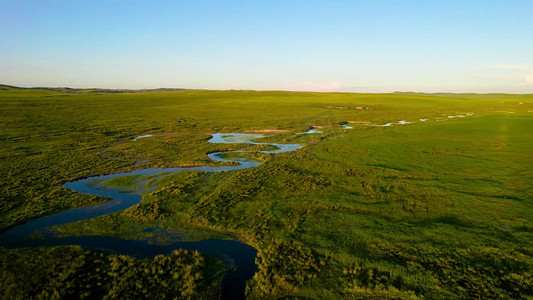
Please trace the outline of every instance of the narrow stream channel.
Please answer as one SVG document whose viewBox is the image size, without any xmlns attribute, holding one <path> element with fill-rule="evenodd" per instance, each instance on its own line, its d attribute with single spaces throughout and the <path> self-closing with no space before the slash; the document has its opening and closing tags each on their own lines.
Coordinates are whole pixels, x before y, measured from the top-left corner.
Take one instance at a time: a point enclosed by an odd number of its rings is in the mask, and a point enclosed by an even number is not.
<svg viewBox="0 0 533 300">
<path fill-rule="evenodd" d="M 79 245 L 87 249 L 100 250 L 108 250 L 114 253 L 132 256 L 138 258 L 151 258 L 159 254 L 167 254 L 176 249 L 182 249 L 215 255 L 232 267 L 226 272 L 222 285 L 222 299 L 244 299 L 246 281 L 252 278 L 257 270 L 255 259 L 257 255 L 257 250 L 236 240 L 219 240 L 213 239 L 194 242 L 185 242 L 181 241 L 166 245 L 149 244 L 146 240 L 130 240 L 99 236 L 89 236 L 56 238 L 48 229 L 49 227 L 92 218 L 126 209 L 140 202 L 145 189 L 128 189 L 126 194 L 122 188 L 114 188 L 101 183 L 109 179 L 126 176 L 137 175 L 149 175 L 157 179 L 164 177 L 177 172 L 196 171 L 200 170 L 208 172 L 231 171 L 255 167 L 261 163 L 243 158 L 233 159 L 223 158 L 223 154 L 229 152 L 215 152 L 208 155 L 211 160 L 223 162 L 239 162 L 237 166 L 213 167 L 202 166 L 187 168 L 158 168 L 91 177 L 63 184 L 65 187 L 80 193 L 96 195 L 112 199 L 107 202 L 85 207 L 73 209 L 37 219 L 31 221 L 12 228 L 0 234 L 0 246 L 9 248 L 69 245 Z M 235 144 L 242 143 L 275 146 L 279 149 L 259 151 L 263 153 L 279 153 L 293 151 L 303 146 L 296 144 L 260 143 L 251 141 L 265 136 L 258 134 L 252 134 L 232 133 L 228 134 L 216 133 L 208 142 L 214 143 Z M 39 238 L 30 238 L 37 233 Z"/>
</svg>

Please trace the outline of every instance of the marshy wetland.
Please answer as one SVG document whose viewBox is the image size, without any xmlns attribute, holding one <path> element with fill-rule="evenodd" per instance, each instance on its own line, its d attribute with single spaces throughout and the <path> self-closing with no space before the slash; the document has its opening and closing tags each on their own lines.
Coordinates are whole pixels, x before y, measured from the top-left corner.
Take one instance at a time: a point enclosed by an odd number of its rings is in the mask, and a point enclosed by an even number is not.
<svg viewBox="0 0 533 300">
<path fill-rule="evenodd" d="M 118 297 L 211 299 L 226 295 L 231 275 L 244 270 L 237 293 L 251 299 L 297 297 L 324 299 L 347 298 L 533 298 L 533 129 L 533 95 L 422 94 L 408 93 L 378 94 L 189 90 L 128 93 L 111 93 L 99 90 L 59 90 L 6 88 L 0 91 L 2 129 L 0 153 L 0 171 L 1 263 L 0 293 L 7 298 L 51 297 L 106 298 Z"/>
<path fill-rule="evenodd" d="M 231 268 L 226 273 L 222 282 L 221 299 L 244 299 L 245 293 L 246 281 L 252 278 L 257 269 L 255 266 L 256 250 L 240 242 L 214 239 L 184 242 L 178 237 L 170 244 L 163 245 L 153 244 L 141 244 L 122 239 L 92 236 L 86 236 L 67 238 L 55 238 L 47 232 L 47 228 L 88 219 L 107 214 L 121 211 L 139 203 L 145 193 L 155 191 L 153 183 L 178 172 L 196 171 L 211 172 L 229 172 L 258 166 L 260 163 L 244 158 L 231 159 L 222 157 L 234 153 L 242 153 L 242 151 L 209 152 L 208 157 L 214 161 L 223 162 L 235 162 L 239 165 L 226 167 L 194 167 L 145 169 L 123 173 L 96 176 L 65 183 L 64 187 L 79 193 L 98 196 L 111 199 L 107 202 L 86 207 L 72 209 L 25 223 L 10 229 L 0 235 L 0 246 L 11 248 L 66 245 L 79 245 L 89 249 L 106 249 L 118 254 L 123 254 L 141 258 L 153 257 L 159 254 L 165 254 L 174 249 L 184 249 L 213 255 L 225 261 Z M 252 140 L 265 136 L 257 134 L 218 134 L 213 135 L 207 142 L 221 144 L 239 144 L 270 145 L 279 148 L 275 150 L 263 150 L 259 153 L 280 153 L 293 151 L 303 146 L 295 144 L 258 143 Z M 40 238 L 36 239 L 31 236 L 37 232 L 41 233 Z M 134 138 L 133 141 L 152 136 L 145 135 Z M 156 228 L 149 228 L 144 230 L 150 232 Z M 228 234 L 225 239 L 231 238 Z"/>
</svg>

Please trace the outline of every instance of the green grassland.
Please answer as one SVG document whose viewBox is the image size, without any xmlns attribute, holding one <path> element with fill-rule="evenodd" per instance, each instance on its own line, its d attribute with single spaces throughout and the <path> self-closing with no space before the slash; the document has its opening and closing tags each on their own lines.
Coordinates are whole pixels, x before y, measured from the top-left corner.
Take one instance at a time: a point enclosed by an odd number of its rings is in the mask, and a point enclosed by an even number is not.
<svg viewBox="0 0 533 300">
<path fill-rule="evenodd" d="M 206 165 L 221 166 L 225 163 L 211 161 L 205 153 L 222 150 L 267 150 L 272 146 L 207 143 L 211 133 L 274 129 L 284 132 L 268 133 L 260 141 L 303 144 L 303 148 L 290 152 L 275 154 L 249 152 L 240 154 L 264 162 L 259 167 L 232 172 L 208 173 L 199 171 L 180 173 L 152 182 L 158 189 L 145 194 L 141 203 L 124 211 L 54 228 L 61 235 L 102 235 L 129 238 L 158 238 L 158 231 L 142 232 L 155 226 L 163 231 L 183 232 L 192 240 L 209 237 L 226 238 L 229 233 L 258 249 L 258 272 L 248 284 L 247 295 L 251 298 L 303 297 L 324 299 L 347 298 L 533 298 L 533 95 L 422 94 L 410 93 L 377 94 L 188 90 L 133 93 L 92 90 L 23 89 L 4 87 L 0 92 L 0 120 L 2 127 L 0 138 L 0 228 L 5 229 L 28 220 L 67 209 L 105 201 L 100 197 L 78 194 L 62 187 L 64 182 L 89 176 L 144 168 Z M 137 184 L 137 177 L 122 177 L 105 182 L 108 186 L 130 188 Z M 40 255 L 43 249 L 1 251 L 2 257 Z M 415 123 L 388 127 L 369 126 L 361 123 L 383 124 L 401 120 Z M 2 264 L 2 282 L 10 282 L 12 265 Z M 302 135 L 311 126 L 321 126 L 322 133 Z M 339 122 L 350 122 L 354 129 L 344 129 Z M 133 141 L 133 137 L 145 134 L 155 135 Z"/>
<path fill-rule="evenodd" d="M 219 276 L 224 269 L 220 261 L 210 257 L 206 259 L 197 252 L 177 250 L 168 255 L 160 255 L 152 259 L 134 259 L 128 256 L 97 253 L 74 246 L 10 250 L 0 249 L 1 260 L 0 265 L 2 272 L 0 276 L 2 299 L 167 299 L 172 298 L 191 299 L 196 297 L 209 299 L 218 297 Z M 206 267 L 209 263 L 213 267 Z"/>
</svg>

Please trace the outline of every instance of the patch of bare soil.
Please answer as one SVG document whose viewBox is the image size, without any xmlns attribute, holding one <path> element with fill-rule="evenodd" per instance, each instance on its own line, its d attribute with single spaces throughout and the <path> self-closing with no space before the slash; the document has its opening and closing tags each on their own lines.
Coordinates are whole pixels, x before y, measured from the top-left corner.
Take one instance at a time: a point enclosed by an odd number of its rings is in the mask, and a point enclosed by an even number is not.
<svg viewBox="0 0 533 300">
<path fill-rule="evenodd" d="M 243 133 L 282 133 L 289 132 L 289 130 L 273 129 L 255 129 L 251 130 L 243 131 Z"/>
</svg>

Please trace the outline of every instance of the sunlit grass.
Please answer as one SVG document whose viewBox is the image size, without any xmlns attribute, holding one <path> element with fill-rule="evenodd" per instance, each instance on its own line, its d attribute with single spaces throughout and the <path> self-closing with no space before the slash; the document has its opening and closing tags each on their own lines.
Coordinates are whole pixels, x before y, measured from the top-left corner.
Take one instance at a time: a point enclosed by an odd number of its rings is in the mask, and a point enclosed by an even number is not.
<svg viewBox="0 0 533 300">
<path fill-rule="evenodd" d="M 372 296 L 390 298 L 398 297 L 459 298 L 531 297 L 531 274 L 533 251 L 533 185 L 533 103 L 533 95 L 401 94 L 300 93 L 292 92 L 219 91 L 187 91 L 131 94 L 75 93 L 14 89 L 0 92 L 0 116 L 4 132 L 0 140 L 1 214 L 3 228 L 40 216 L 97 202 L 104 199 L 74 193 L 60 186 L 63 182 L 93 175 L 147 168 L 209 165 L 218 167 L 224 163 L 211 161 L 206 154 L 214 151 L 241 150 L 253 152 L 225 155 L 251 157 L 264 163 L 256 168 L 224 173 L 182 172 L 151 182 L 157 190 L 146 193 L 141 203 L 125 211 L 56 228 L 62 235 L 109 235 L 130 238 L 149 238 L 155 234 L 142 231 L 155 225 L 170 230 L 184 230 L 199 238 L 218 237 L 230 233 L 260 250 L 262 270 L 250 284 L 250 297 L 295 295 L 331 298 Z M 283 129 L 283 133 L 265 133 L 259 142 L 298 143 L 305 147 L 288 153 L 262 154 L 256 151 L 274 149 L 266 145 L 214 144 L 207 142 L 213 132 L 240 132 L 263 129 Z M 138 184 L 137 177 L 118 177 L 104 183 L 112 187 L 131 188 Z M 414 123 L 387 127 L 372 126 L 401 120 Z M 311 126 L 321 126 L 322 134 L 302 135 Z M 145 134 L 155 136 L 134 141 L 132 137 Z M 349 121 L 353 129 L 345 129 L 339 123 Z M 345 109 L 326 108 L 336 106 L 349 107 Z M 370 108 L 358 111 L 357 106 Z"/>
</svg>

